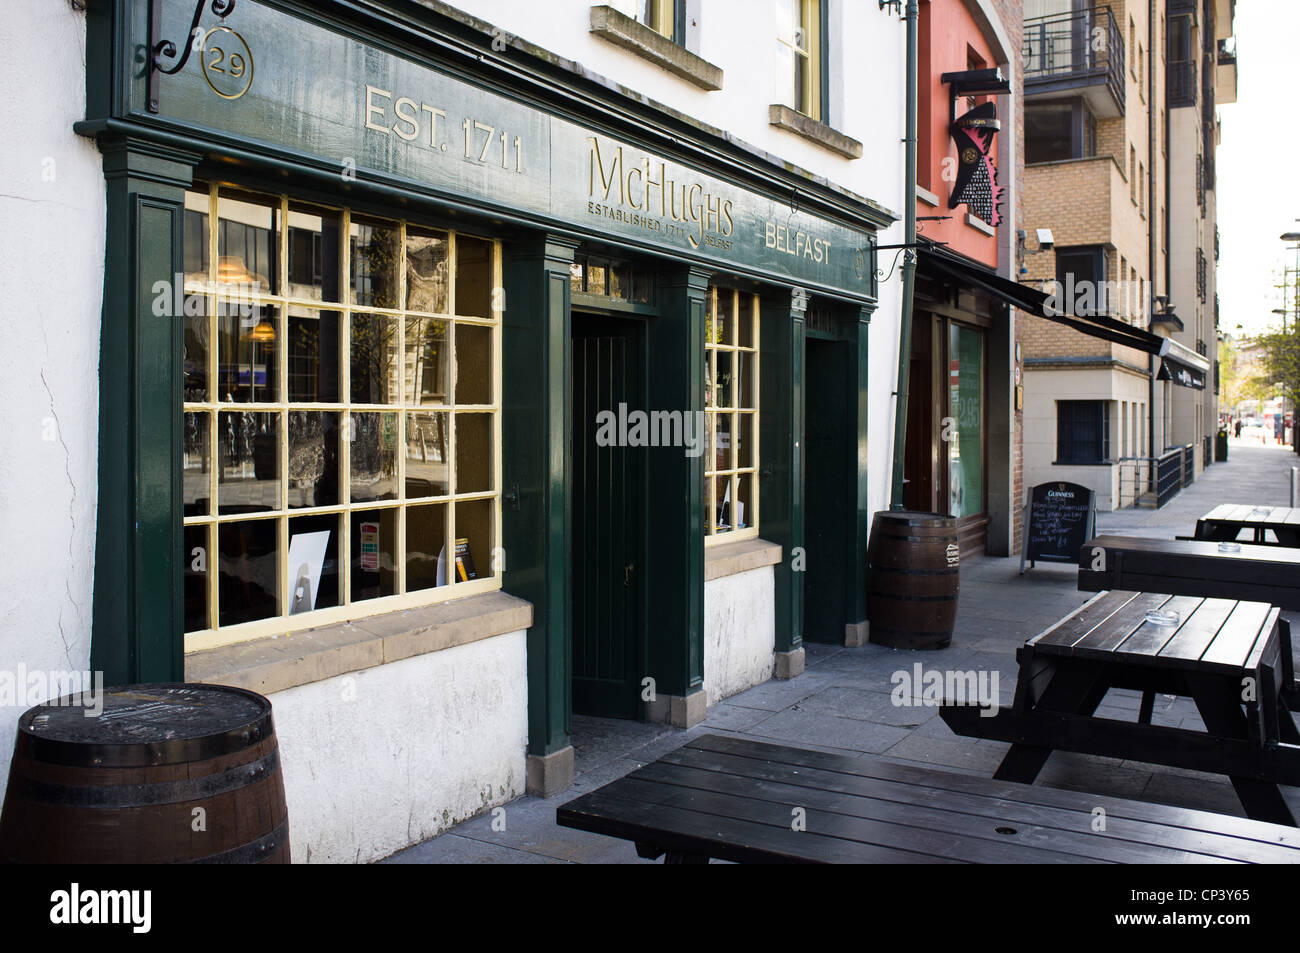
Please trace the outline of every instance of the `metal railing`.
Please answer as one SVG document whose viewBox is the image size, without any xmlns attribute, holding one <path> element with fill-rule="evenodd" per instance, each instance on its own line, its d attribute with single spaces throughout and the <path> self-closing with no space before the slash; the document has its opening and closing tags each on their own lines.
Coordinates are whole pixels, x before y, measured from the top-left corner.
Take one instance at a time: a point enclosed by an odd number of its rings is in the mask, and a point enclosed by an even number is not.
<svg viewBox="0 0 1300 953">
<path fill-rule="evenodd" d="M 1132 506 L 1163 507 L 1186 486 L 1190 483 L 1194 470 L 1194 445 L 1190 444 L 1185 447 L 1170 448 L 1161 457 L 1130 456 L 1117 459 L 1118 471 L 1118 492 L 1117 509 Z"/>
<path fill-rule="evenodd" d="M 1151 483 L 1152 458 L 1142 456 L 1120 457 L 1116 462 L 1118 466 L 1118 495 L 1116 509 L 1142 505 Z M 1145 505 L 1150 505 L 1152 501 L 1148 499 Z"/>
<path fill-rule="evenodd" d="M 1122 115 L 1125 108 L 1124 46 L 1122 36 L 1109 7 L 1066 14 L 1027 18 L 1024 24 L 1023 52 L 1026 93 L 1033 93 L 1035 86 L 1074 87 L 1105 83 Z"/>
<path fill-rule="evenodd" d="M 1167 66 L 1167 98 L 1169 108 L 1192 106 L 1196 105 L 1196 60 L 1187 60 L 1180 62 L 1170 62 Z"/>
<path fill-rule="evenodd" d="M 1190 443 L 1180 448 L 1173 448 L 1181 454 L 1181 487 L 1186 488 L 1194 481 L 1195 467 L 1195 445 Z"/>
</svg>

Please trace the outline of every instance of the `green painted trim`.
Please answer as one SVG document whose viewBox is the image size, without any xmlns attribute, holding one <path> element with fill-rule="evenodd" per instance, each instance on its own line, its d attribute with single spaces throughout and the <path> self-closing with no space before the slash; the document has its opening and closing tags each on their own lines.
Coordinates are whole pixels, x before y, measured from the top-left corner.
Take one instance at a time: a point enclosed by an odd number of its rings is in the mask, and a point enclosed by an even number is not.
<svg viewBox="0 0 1300 953">
<path fill-rule="evenodd" d="M 569 587 L 571 505 L 568 454 L 572 400 L 569 273 L 577 243 L 553 234 L 505 244 L 503 270 L 506 304 L 503 320 L 503 490 L 507 498 L 517 491 L 519 504 L 503 503 L 503 543 L 507 556 L 504 590 L 534 603 L 534 623 L 527 634 L 529 754 L 544 756 L 569 746 L 572 720 L 571 661 L 572 596 Z"/>
<path fill-rule="evenodd" d="M 803 439 L 804 311 L 793 309 L 789 289 L 779 289 L 764 295 L 760 302 L 760 337 L 762 350 L 760 366 L 760 532 L 763 538 L 782 545 L 783 560 L 774 566 L 775 651 L 794 651 L 803 644 L 803 609 L 805 572 L 794 568 L 804 546 L 802 445 Z"/>
<path fill-rule="evenodd" d="M 183 197 L 199 157 L 138 140 L 100 141 L 107 192 L 107 241 L 100 367 L 98 490 L 91 668 L 104 671 L 107 684 L 183 680 L 183 584 L 181 566 L 183 510 L 179 461 L 182 436 L 182 324 L 172 316 L 156 316 L 152 308 L 155 281 L 171 282 L 184 265 L 181 252 Z"/>
<path fill-rule="evenodd" d="M 869 476 L 870 458 L 868 437 L 870 396 L 869 385 L 869 324 L 874 308 L 861 308 L 845 326 L 854 354 L 853 361 L 856 380 L 852 418 L 856 432 L 850 464 L 854 513 L 851 521 L 853 533 L 846 555 L 851 567 L 847 580 L 848 588 L 845 601 L 846 614 L 850 624 L 867 619 L 866 597 L 867 547 L 872 516 L 869 500 Z"/>
<path fill-rule="evenodd" d="M 647 505 L 647 534 L 646 613 L 647 675 L 654 678 L 658 695 L 685 696 L 703 684 L 704 519 L 703 515 L 704 455 L 692 457 L 672 448 L 660 448 L 650 453 Z M 662 274 L 658 290 L 662 316 L 647 325 L 646 356 L 654 355 L 654 365 L 648 364 L 648 407 L 703 412 L 704 334 L 709 273 L 688 265 Z"/>
</svg>

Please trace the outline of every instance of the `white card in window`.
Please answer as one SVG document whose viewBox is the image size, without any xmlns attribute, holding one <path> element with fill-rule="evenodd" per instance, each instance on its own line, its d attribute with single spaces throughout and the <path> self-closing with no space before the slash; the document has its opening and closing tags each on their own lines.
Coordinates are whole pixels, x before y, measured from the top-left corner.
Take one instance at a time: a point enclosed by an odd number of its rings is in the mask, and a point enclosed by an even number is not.
<svg viewBox="0 0 1300 953">
<path fill-rule="evenodd" d="M 290 615 L 310 611 L 315 608 L 325 555 L 331 532 L 330 530 L 291 535 L 288 558 L 288 568 L 290 575 Z"/>
</svg>

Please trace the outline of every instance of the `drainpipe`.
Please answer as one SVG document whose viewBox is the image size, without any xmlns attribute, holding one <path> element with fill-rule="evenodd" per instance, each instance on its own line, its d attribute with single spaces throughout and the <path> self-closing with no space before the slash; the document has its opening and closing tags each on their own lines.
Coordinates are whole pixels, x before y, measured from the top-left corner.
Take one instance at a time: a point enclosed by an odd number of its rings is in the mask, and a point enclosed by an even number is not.
<svg viewBox="0 0 1300 953">
<path fill-rule="evenodd" d="M 1154 314 L 1154 302 L 1157 261 L 1157 228 L 1159 224 L 1155 204 L 1157 194 L 1154 173 L 1156 166 L 1156 127 L 1157 107 L 1155 79 L 1155 69 L 1147 68 L 1148 90 L 1147 100 L 1149 117 L 1148 154 L 1149 265 L 1150 287 L 1148 303 L 1149 327 Z M 1155 463 L 1154 403 L 1156 368 L 1154 355 L 1149 354 L 1148 407 L 1149 418 L 1148 427 L 1149 456 L 1153 461 L 1150 468 L 1151 489 L 1155 488 Z M 1147 48 L 1151 64 L 1155 63 L 1154 51 L 1155 45 L 1156 0 L 1148 0 L 1148 41 Z M 1168 266 L 1166 261 L 1165 278 L 1165 294 L 1170 294 Z M 1167 195 L 1169 185 L 1168 162 L 1166 158 L 1164 179 Z M 1167 141 L 1168 131 L 1167 122 L 1164 132 Z"/>
<path fill-rule="evenodd" d="M 892 511 L 904 510 L 903 492 L 913 306 L 916 259 L 915 251 L 916 233 L 918 26 L 919 11 L 918 0 L 908 0 L 906 11 L 906 94 L 904 259 L 902 274 L 902 305 L 897 385 L 891 506 Z"/>
</svg>

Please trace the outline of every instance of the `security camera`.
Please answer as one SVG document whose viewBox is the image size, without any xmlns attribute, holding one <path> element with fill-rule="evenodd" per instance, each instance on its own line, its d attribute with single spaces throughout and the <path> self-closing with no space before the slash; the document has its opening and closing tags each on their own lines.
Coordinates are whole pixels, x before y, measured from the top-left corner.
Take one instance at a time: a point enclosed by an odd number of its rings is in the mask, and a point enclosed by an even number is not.
<svg viewBox="0 0 1300 953">
<path fill-rule="evenodd" d="M 1036 234 L 1040 250 L 1051 250 L 1054 246 L 1054 238 L 1050 228 L 1037 228 Z"/>
</svg>

